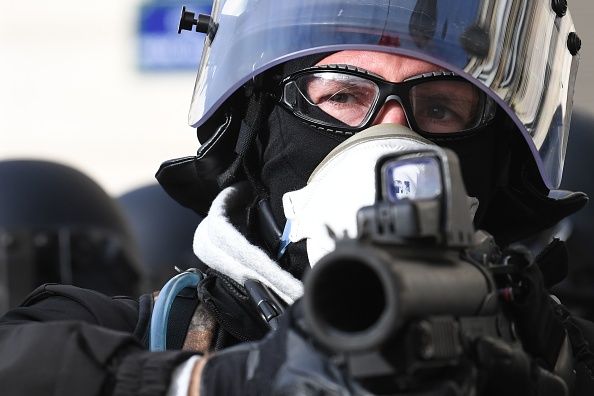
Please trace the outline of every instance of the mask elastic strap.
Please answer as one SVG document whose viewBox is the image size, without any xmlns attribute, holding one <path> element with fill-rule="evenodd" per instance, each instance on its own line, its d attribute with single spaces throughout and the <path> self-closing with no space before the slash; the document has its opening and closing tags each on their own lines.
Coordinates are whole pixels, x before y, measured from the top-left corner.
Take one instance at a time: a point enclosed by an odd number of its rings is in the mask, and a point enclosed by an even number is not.
<svg viewBox="0 0 594 396">
<path fill-rule="evenodd" d="M 285 252 L 288 246 L 291 242 L 289 237 L 291 229 L 291 220 L 287 220 L 281 237 L 280 242 L 279 248 L 277 256 L 277 260 L 281 258 Z"/>
</svg>

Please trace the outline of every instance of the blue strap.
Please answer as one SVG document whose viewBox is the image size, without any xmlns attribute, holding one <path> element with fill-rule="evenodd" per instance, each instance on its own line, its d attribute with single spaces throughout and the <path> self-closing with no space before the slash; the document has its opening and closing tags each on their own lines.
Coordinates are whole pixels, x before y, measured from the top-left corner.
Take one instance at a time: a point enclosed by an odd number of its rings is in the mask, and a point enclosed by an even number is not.
<svg viewBox="0 0 594 396">
<path fill-rule="evenodd" d="M 277 259 L 280 259 L 284 253 L 285 253 L 286 249 L 291 242 L 289 239 L 289 236 L 291 228 L 291 221 L 287 219 L 281 238 L 279 247 L 279 251 L 277 255 Z"/>
<path fill-rule="evenodd" d="M 190 269 L 171 278 L 164 286 L 160 292 L 155 303 L 151 320 L 149 349 L 152 351 L 166 351 L 166 340 L 168 319 L 172 304 L 175 298 L 181 290 L 187 287 L 196 287 L 205 276 L 199 271 L 195 269 Z"/>
</svg>

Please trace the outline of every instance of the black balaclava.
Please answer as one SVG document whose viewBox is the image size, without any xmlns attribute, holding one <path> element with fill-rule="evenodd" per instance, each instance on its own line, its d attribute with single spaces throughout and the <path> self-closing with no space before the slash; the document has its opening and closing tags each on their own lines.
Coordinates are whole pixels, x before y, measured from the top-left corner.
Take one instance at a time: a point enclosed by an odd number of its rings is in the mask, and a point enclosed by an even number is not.
<svg viewBox="0 0 594 396">
<path fill-rule="evenodd" d="M 333 149 L 349 137 L 344 135 L 320 131 L 311 126 L 306 124 L 276 104 L 268 119 L 268 130 L 258 135 L 261 151 L 260 155 L 261 167 L 260 179 L 268 193 L 272 211 L 277 224 L 282 231 L 286 221 L 281 197 L 287 192 L 298 190 L 306 186 L 308 178 L 316 167 L 329 153 Z M 296 277 L 300 279 L 309 265 L 304 241 L 296 243 L 291 243 L 280 261 L 280 265 Z M 277 72 L 283 78 L 295 72 L 314 65 L 321 60 L 329 55 L 329 53 L 321 53 L 292 60 L 283 64 Z"/>
<path fill-rule="evenodd" d="M 445 135 L 433 134 L 423 136 L 441 147 L 453 150 L 458 156 L 467 194 L 471 197 L 476 197 L 479 201 L 479 206 L 474 218 L 475 227 L 481 228 L 482 221 L 490 204 L 492 192 L 496 185 L 505 177 L 508 167 L 504 165 L 507 161 L 506 149 L 509 141 L 510 128 L 506 121 L 507 117 L 502 109 L 498 111 L 494 119 L 483 127 L 470 133 L 465 133 Z"/>
<path fill-rule="evenodd" d="M 261 167 L 260 180 L 268 192 L 272 211 L 278 226 L 282 230 L 286 222 L 282 201 L 283 195 L 288 192 L 298 190 L 306 186 L 308 178 L 316 167 L 328 154 L 333 149 L 349 137 L 336 133 L 320 131 L 306 124 L 276 104 L 268 119 L 268 130 L 258 133 Z M 508 138 L 502 139 L 503 135 L 509 134 L 509 130 L 502 127 L 503 115 L 498 115 L 493 121 L 484 127 L 471 133 L 444 136 L 436 134 L 426 137 L 440 146 L 450 148 L 458 154 L 468 194 L 478 198 L 480 203 L 476 219 L 480 219 L 483 215 L 496 178 L 494 172 L 501 168 L 494 166 L 499 155 L 499 148 Z M 296 243 L 291 243 L 278 263 L 299 280 L 309 266 L 304 240 Z M 294 72 L 314 65 L 330 53 L 324 53 L 297 59 L 283 64 L 278 72 L 283 78 Z"/>
<path fill-rule="evenodd" d="M 268 124 L 270 132 L 267 136 L 262 158 L 263 162 L 261 177 L 270 194 L 270 200 L 274 216 L 278 223 L 284 225 L 285 219 L 282 203 L 282 196 L 287 192 L 301 189 L 305 186 L 310 175 L 317 166 L 328 154 L 328 153 L 348 137 L 335 134 L 319 132 L 311 126 L 307 125 L 281 108 L 277 106 L 269 117 Z"/>
<path fill-rule="evenodd" d="M 347 138 L 347 137 L 319 132 L 277 106 L 273 111 L 268 122 L 270 132 L 262 155 L 263 165 L 261 175 L 261 179 L 269 194 L 269 198 L 274 218 L 282 230 L 286 221 L 281 197 L 287 192 L 298 190 L 306 186 L 308 178 L 320 162 L 327 156 L 329 152 Z M 305 245 L 305 241 L 290 244 L 281 261 L 281 266 L 299 279 L 303 273 L 309 266 Z"/>
</svg>

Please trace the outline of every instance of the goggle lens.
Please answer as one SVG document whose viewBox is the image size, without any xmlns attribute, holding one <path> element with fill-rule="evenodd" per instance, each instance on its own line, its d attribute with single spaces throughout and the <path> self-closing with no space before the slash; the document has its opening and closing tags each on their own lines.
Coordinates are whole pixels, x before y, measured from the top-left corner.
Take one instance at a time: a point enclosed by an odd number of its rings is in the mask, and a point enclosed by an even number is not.
<svg viewBox="0 0 594 396">
<path fill-rule="evenodd" d="M 366 74 L 331 70 L 312 70 L 308 72 L 301 72 L 284 80 L 282 104 L 299 117 L 316 125 L 355 132 L 369 126 L 385 102 L 389 100 L 397 100 L 402 106 L 412 129 L 418 132 L 435 133 L 453 133 L 471 130 L 483 125 L 494 117 L 495 104 L 486 94 L 471 83 L 453 75 L 413 77 L 401 83 L 391 83 Z"/>
</svg>

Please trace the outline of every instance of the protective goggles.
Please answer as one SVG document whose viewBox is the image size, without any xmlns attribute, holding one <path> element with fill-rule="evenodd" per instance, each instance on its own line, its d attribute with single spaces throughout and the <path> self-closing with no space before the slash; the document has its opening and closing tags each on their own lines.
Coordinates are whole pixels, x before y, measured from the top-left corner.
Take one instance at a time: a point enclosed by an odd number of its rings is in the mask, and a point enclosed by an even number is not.
<svg viewBox="0 0 594 396">
<path fill-rule="evenodd" d="M 495 101 L 473 84 L 452 72 L 436 72 L 414 76 L 397 83 L 390 82 L 365 70 L 344 65 L 324 65 L 304 69 L 285 78 L 281 83 L 280 104 L 299 118 L 313 125 L 329 131 L 350 134 L 358 132 L 371 126 L 381 109 L 388 101 L 395 100 L 402 106 L 410 128 L 418 133 L 435 134 L 467 132 L 482 127 L 494 118 L 496 107 Z"/>
</svg>

